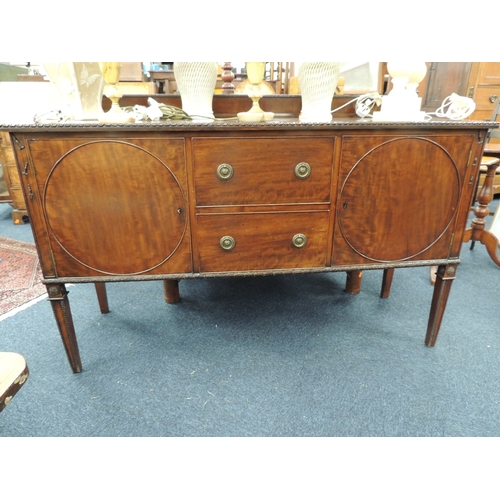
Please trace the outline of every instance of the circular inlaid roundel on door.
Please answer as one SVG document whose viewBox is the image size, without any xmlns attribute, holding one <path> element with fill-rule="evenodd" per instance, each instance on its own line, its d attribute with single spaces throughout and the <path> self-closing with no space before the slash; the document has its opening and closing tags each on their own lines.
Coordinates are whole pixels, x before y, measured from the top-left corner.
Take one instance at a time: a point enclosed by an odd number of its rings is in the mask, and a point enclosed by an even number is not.
<svg viewBox="0 0 500 500">
<path fill-rule="evenodd" d="M 170 257 L 179 245 L 186 229 L 186 201 L 180 184 L 168 166 L 146 150 L 134 144 L 110 140 L 88 142 L 76 147 L 59 159 L 50 172 L 44 189 L 44 208 L 49 226 L 56 240 L 66 253 L 83 265 L 100 272 L 110 274 L 136 274 L 145 272 L 158 266 Z"/>
<path fill-rule="evenodd" d="M 373 261 L 386 262 L 411 259 L 421 253 L 434 244 L 444 233 L 452 221 L 459 202 L 460 180 L 457 168 L 452 158 L 441 144 L 426 138 L 405 137 L 390 139 L 375 145 L 367 152 L 361 149 L 360 139 L 344 146 L 360 153 L 351 165 L 345 165 L 345 178 L 341 187 L 337 208 L 339 225 L 344 241 L 358 254 Z"/>
</svg>

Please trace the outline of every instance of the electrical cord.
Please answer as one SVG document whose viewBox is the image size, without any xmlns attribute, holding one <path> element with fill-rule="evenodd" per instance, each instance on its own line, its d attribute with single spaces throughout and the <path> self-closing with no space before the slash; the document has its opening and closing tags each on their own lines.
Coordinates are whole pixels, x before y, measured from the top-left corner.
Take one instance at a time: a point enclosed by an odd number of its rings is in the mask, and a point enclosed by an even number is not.
<svg viewBox="0 0 500 500">
<path fill-rule="evenodd" d="M 375 93 L 365 94 L 360 96 L 349 101 L 343 105 L 331 111 L 332 114 L 355 102 L 356 102 L 355 107 L 356 114 L 361 118 L 372 117 L 371 112 L 373 108 L 376 104 L 380 105 L 382 101 L 381 97 L 378 93 L 374 92 Z"/>
<path fill-rule="evenodd" d="M 427 121 L 431 120 L 433 115 L 439 118 L 445 118 L 456 121 L 465 119 L 475 111 L 476 105 L 471 98 L 460 96 L 455 93 L 453 93 L 444 99 L 440 107 L 434 112 L 429 112 L 424 115 L 424 120 Z M 339 107 L 331 111 L 332 114 L 341 109 L 355 102 L 355 110 L 357 115 L 361 118 L 370 118 L 374 117 L 371 113 L 374 106 L 381 104 L 382 98 L 377 92 L 369 94 L 365 94 L 351 100 Z"/>
<path fill-rule="evenodd" d="M 194 118 L 201 118 L 213 121 L 225 121 L 238 119 L 237 117 L 223 118 L 217 118 L 208 116 L 196 115 L 190 115 L 180 108 L 172 105 L 168 105 L 157 101 L 152 98 L 148 98 L 149 107 L 141 106 L 140 105 L 124 107 L 124 111 L 135 114 L 136 120 L 139 121 L 146 119 L 155 120 L 155 119 L 164 120 L 191 120 Z"/>
<path fill-rule="evenodd" d="M 472 99 L 453 93 L 444 99 L 441 105 L 434 113 L 430 112 L 424 115 L 424 119 L 427 121 L 431 120 L 433 115 L 439 118 L 447 118 L 451 120 L 462 120 L 468 117 L 475 111 L 476 105 Z M 371 111 L 375 105 L 381 105 L 382 98 L 377 92 L 362 95 L 351 100 L 339 107 L 332 110 L 332 114 L 355 102 L 355 110 L 357 115 L 361 118 L 373 118 Z M 158 114 L 157 118 L 173 120 L 192 120 L 193 116 L 188 115 L 185 111 L 177 107 L 160 103 L 149 97 L 148 102 L 151 108 L 156 108 Z M 67 121 L 71 118 L 61 110 L 55 109 L 43 113 L 35 114 L 33 119 L 36 124 L 44 122 L 62 122 Z M 130 106 L 122 108 L 127 112 L 136 114 L 136 118 L 141 119 L 146 118 L 146 107 L 140 106 Z M 237 119 L 237 117 L 225 118 L 222 119 L 210 117 L 205 117 L 215 121 L 224 120 L 222 121 Z"/>
<path fill-rule="evenodd" d="M 62 110 L 54 109 L 55 110 L 50 110 L 42 113 L 38 113 L 34 115 L 33 120 L 36 125 L 43 122 L 64 122 L 69 120 L 69 116 L 65 114 Z"/>
<path fill-rule="evenodd" d="M 433 113 L 427 113 L 427 115 L 434 115 L 440 118 L 447 118 L 451 120 L 462 120 L 468 117 L 475 111 L 476 105 L 474 101 L 470 98 L 461 96 L 454 93 L 444 99 L 440 107 Z"/>
</svg>

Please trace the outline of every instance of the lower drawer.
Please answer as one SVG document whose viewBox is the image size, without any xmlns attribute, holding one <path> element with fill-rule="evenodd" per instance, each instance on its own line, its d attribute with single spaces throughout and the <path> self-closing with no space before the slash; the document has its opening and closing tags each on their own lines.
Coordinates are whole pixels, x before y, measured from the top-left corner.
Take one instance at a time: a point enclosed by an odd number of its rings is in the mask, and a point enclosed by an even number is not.
<svg viewBox="0 0 500 500">
<path fill-rule="evenodd" d="M 198 214 L 197 219 L 197 228 L 200 268 L 200 272 L 223 272 L 277 269 L 288 269 L 324 267 L 326 263 L 329 216 L 329 211 L 303 211 L 299 212 L 218 214 Z"/>
</svg>

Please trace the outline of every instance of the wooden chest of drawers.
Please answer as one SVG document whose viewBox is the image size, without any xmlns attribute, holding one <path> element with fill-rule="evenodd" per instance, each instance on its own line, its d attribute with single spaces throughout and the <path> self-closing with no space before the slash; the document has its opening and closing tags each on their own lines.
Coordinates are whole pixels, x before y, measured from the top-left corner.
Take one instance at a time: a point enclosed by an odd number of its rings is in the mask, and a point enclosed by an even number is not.
<svg viewBox="0 0 500 500">
<path fill-rule="evenodd" d="M 0 169 L 3 169 L 3 173 L 6 186 L 8 190 L 8 197 L 14 208 L 12 214 L 12 219 L 15 224 L 24 224 L 24 217 L 27 217 L 27 212 L 16 163 L 15 154 L 12 148 L 8 132 L 4 131 L 0 131 Z"/>
<path fill-rule="evenodd" d="M 8 128 L 17 145 L 17 161 L 49 297 L 73 371 L 78 372 L 82 367 L 65 287 L 66 282 L 95 282 L 103 313 L 107 310 L 105 282 L 162 279 L 171 300 L 177 298 L 177 280 L 198 277 L 364 270 L 439 265 L 425 344 L 435 344 L 450 287 L 454 278 L 487 130 L 487 122 L 373 123 L 367 120 L 348 119 L 330 124 L 305 124 L 292 120 L 258 124 L 233 124 L 229 122 L 206 124 L 173 123 L 121 125 L 75 124 Z"/>
</svg>

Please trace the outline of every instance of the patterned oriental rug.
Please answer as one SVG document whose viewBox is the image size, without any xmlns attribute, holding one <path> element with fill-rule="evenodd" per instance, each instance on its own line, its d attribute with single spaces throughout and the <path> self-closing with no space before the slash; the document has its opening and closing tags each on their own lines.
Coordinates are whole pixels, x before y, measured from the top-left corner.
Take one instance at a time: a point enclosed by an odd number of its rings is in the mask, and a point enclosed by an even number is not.
<svg viewBox="0 0 500 500">
<path fill-rule="evenodd" d="M 46 292 L 45 286 L 41 283 L 42 277 L 39 261 L 34 244 L 15 240 L 0 236 L 0 321 L 14 314 L 18 311 L 27 307 L 35 300 L 41 300 Z"/>
</svg>

